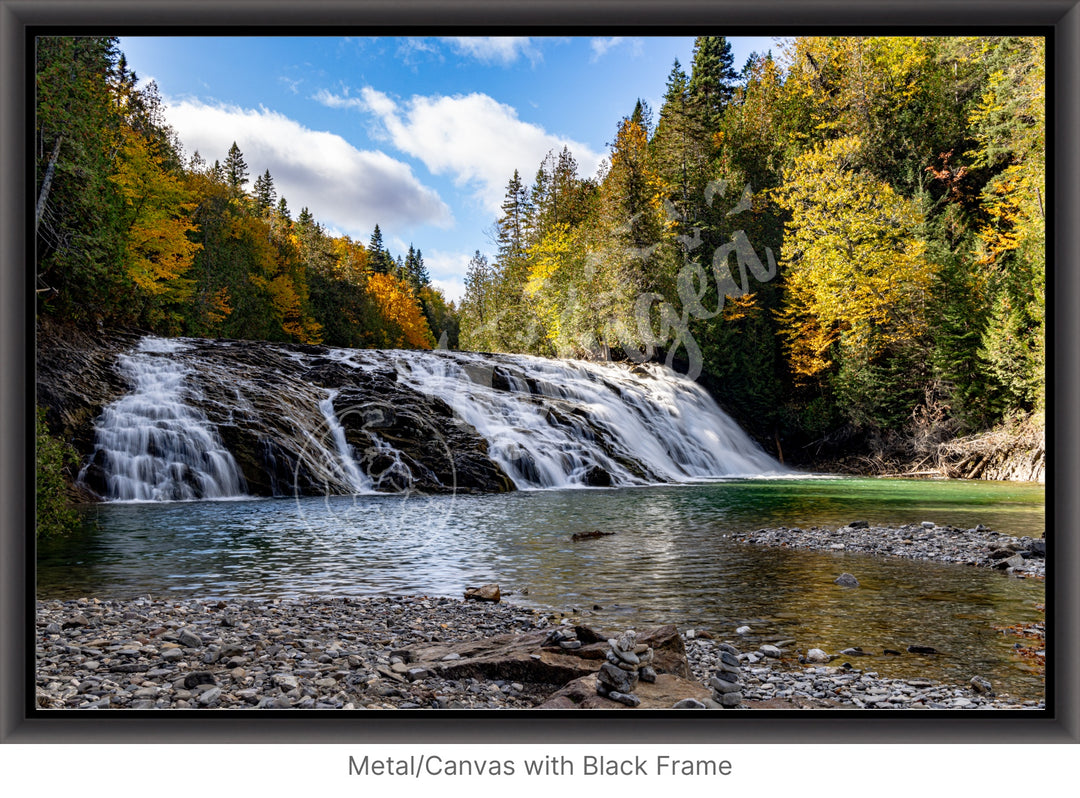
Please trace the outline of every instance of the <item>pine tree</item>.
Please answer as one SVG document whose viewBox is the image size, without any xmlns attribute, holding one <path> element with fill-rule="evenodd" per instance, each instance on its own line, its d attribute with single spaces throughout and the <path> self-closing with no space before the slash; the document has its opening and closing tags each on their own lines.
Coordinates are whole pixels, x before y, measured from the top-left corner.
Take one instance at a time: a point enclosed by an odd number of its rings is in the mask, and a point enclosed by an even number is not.
<svg viewBox="0 0 1080 798">
<path fill-rule="evenodd" d="M 276 195 L 271 175 L 268 169 L 263 174 L 257 178 L 254 185 L 255 197 L 259 208 L 265 211 L 270 210 L 273 206 Z"/>
<path fill-rule="evenodd" d="M 707 169 L 707 138 L 702 127 L 691 112 L 689 88 L 689 79 L 676 59 L 669 76 L 659 120 L 655 134 L 650 142 L 651 158 L 666 186 L 668 197 L 675 207 L 676 214 L 689 224 L 693 205 L 703 192 Z"/>
<path fill-rule="evenodd" d="M 224 170 L 226 176 L 229 184 L 233 189 L 238 191 L 242 190 L 243 185 L 247 183 L 247 165 L 244 160 L 241 152 L 235 141 L 234 141 L 229 150 L 225 161 Z"/>
<path fill-rule="evenodd" d="M 395 260 L 384 246 L 382 233 L 378 224 L 376 224 L 369 242 L 368 248 L 369 252 L 369 261 L 373 270 L 377 273 L 384 274 L 391 274 L 395 267 Z"/>
<path fill-rule="evenodd" d="M 461 305 L 461 326 L 460 335 L 461 345 L 464 349 L 474 351 L 489 351 L 494 348 L 495 318 L 495 277 L 489 265 L 487 258 L 477 250 L 468 265 L 465 277 L 465 291 Z"/>
<path fill-rule="evenodd" d="M 417 293 L 430 284 L 430 279 L 423 261 L 421 252 L 410 244 L 409 250 L 403 264 L 403 273 L 404 279 Z"/>
<path fill-rule="evenodd" d="M 651 136 L 653 131 L 652 126 L 652 112 L 648 104 L 639 98 L 631 115 L 631 121 L 640 126 L 645 133 L 647 138 Z"/>
<path fill-rule="evenodd" d="M 695 39 L 692 73 L 688 87 L 691 102 L 701 122 L 710 134 L 718 129 L 723 110 L 732 100 L 734 93 L 734 84 L 738 77 L 733 65 L 734 61 L 730 45 L 724 37 L 703 36 Z"/>
</svg>

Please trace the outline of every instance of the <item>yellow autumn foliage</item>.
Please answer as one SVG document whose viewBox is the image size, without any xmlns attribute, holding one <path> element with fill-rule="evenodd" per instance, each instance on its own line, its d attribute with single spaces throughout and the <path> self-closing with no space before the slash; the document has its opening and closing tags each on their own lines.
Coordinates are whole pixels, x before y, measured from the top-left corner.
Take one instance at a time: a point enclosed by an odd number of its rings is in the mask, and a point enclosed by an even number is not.
<svg viewBox="0 0 1080 798">
<path fill-rule="evenodd" d="M 433 336 L 416 298 L 409 287 L 403 282 L 392 275 L 380 273 L 370 274 L 367 285 L 368 291 L 374 299 L 383 319 L 389 346 L 399 348 L 433 349 L 435 343 Z"/>
<path fill-rule="evenodd" d="M 186 276 L 201 245 L 190 240 L 188 235 L 197 229 L 189 217 L 195 205 L 181 179 L 165 170 L 158 157 L 151 153 L 145 141 L 129 128 L 123 128 L 115 173 L 109 178 L 117 187 L 124 200 L 128 223 L 125 239 L 124 266 L 127 274 L 138 287 L 160 301 L 177 304 L 185 302 L 193 295 L 194 282 Z"/>
<path fill-rule="evenodd" d="M 831 348 L 838 342 L 844 357 L 870 363 L 888 344 L 912 339 L 925 330 L 925 304 L 934 272 L 918 232 L 923 220 L 916 204 L 896 194 L 891 187 L 855 168 L 860 143 L 857 137 L 834 140 L 801 155 L 785 177 L 785 185 L 775 193 L 779 205 L 790 212 L 781 259 L 787 297 L 779 316 L 794 373 L 804 380 L 816 377 L 833 366 Z"/>
</svg>

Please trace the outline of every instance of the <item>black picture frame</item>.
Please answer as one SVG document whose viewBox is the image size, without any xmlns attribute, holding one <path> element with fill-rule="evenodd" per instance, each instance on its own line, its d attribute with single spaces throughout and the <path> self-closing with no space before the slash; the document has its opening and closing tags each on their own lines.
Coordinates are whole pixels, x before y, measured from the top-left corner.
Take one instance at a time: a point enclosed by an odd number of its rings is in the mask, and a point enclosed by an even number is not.
<svg viewBox="0 0 1080 798">
<path fill-rule="evenodd" d="M 511 4 L 490 0 L 403 0 L 279 2 L 272 0 L 220 0 L 210 3 L 175 0 L 0 0 L 0 165 L 0 345 L 4 378 L 0 390 L 2 429 L 0 525 L 0 741 L 21 743 L 142 742 L 354 743 L 483 742 L 789 743 L 796 742 L 1043 743 L 1080 742 L 1080 655 L 1077 536 L 1080 441 L 1077 432 L 1080 315 L 1077 311 L 1080 229 L 1080 0 L 754 0 L 676 0 L 664 4 L 639 0 L 549 0 L 543 3 Z M 29 46 L 35 32 L 109 34 L 195 31 L 207 27 L 239 34 L 336 33 L 346 26 L 380 34 L 457 30 L 504 34 L 526 29 L 546 36 L 567 33 L 687 33 L 721 27 L 727 36 L 896 31 L 988 34 L 1044 30 L 1049 38 L 1048 98 L 1054 124 L 1048 140 L 1054 205 L 1048 291 L 1051 297 L 1050 374 L 1048 400 L 1048 623 L 1047 713 L 996 712 L 872 713 L 843 711 L 708 713 L 479 712 L 303 714 L 290 710 L 250 713 L 183 711 L 120 713 L 36 712 L 32 709 L 34 652 L 32 555 L 34 535 L 28 523 L 33 494 L 31 439 L 34 342 L 31 269 L 32 164 L 26 165 L 27 130 L 33 128 Z"/>
</svg>

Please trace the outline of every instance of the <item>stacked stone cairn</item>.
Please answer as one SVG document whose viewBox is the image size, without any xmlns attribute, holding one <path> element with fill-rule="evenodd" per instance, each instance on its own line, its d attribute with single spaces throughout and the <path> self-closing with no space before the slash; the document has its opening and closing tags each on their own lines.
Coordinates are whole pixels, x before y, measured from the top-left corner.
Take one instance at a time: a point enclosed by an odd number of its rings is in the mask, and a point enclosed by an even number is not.
<svg viewBox="0 0 1080 798">
<path fill-rule="evenodd" d="M 740 669 L 738 657 L 740 653 L 733 645 L 722 643 L 717 647 L 720 655 L 719 668 L 709 680 L 709 686 L 713 689 L 714 699 L 720 706 L 727 708 L 739 707 L 743 697 L 740 678 Z"/>
<path fill-rule="evenodd" d="M 640 698 L 633 692 L 639 680 L 651 683 L 656 681 L 657 675 L 651 664 L 654 656 L 652 648 L 645 644 L 638 644 L 635 631 L 629 630 L 618 637 L 607 640 L 610 646 L 606 659 L 596 677 L 596 689 L 598 694 L 628 706 L 635 707 L 641 704 Z"/>
<path fill-rule="evenodd" d="M 561 627 L 554 630 L 548 634 L 545 641 L 546 645 L 556 645 L 565 650 L 576 650 L 581 648 L 582 644 L 578 638 L 576 629 L 573 627 Z"/>
</svg>

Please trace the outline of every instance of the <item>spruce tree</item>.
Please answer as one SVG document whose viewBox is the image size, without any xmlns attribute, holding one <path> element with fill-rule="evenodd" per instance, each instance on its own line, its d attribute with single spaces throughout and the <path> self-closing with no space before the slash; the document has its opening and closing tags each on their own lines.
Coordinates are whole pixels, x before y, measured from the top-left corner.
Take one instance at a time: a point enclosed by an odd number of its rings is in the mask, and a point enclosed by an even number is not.
<svg viewBox="0 0 1080 798">
<path fill-rule="evenodd" d="M 254 185 L 255 196 L 260 209 L 265 211 L 271 209 L 274 203 L 276 193 L 273 184 L 273 180 L 268 169 L 264 173 L 264 174 L 257 178 Z"/>
<path fill-rule="evenodd" d="M 731 101 L 734 95 L 734 84 L 738 77 L 731 48 L 725 37 L 704 36 L 696 39 L 694 47 L 694 58 L 689 87 L 690 100 L 700 120 L 711 134 L 718 129 L 723 110 Z"/>
<path fill-rule="evenodd" d="M 247 177 L 248 174 L 247 167 L 237 143 L 234 141 L 229 150 L 226 159 L 224 167 L 224 171 L 230 186 L 236 190 L 242 190 L 243 185 L 248 182 Z"/>
</svg>

